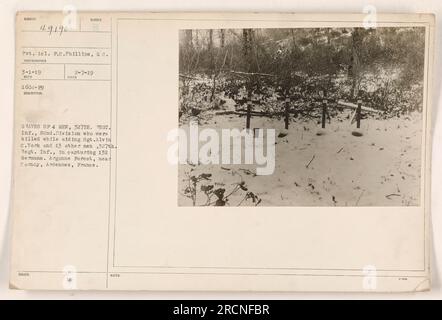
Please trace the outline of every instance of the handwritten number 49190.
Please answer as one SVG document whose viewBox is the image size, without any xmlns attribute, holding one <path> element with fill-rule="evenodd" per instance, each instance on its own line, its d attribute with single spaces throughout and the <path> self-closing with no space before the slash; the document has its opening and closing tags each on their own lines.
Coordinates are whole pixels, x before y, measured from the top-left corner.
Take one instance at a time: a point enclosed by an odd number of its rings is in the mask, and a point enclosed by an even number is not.
<svg viewBox="0 0 442 320">
<path fill-rule="evenodd" d="M 48 25 L 44 24 L 40 26 L 40 31 L 45 32 L 47 32 L 49 36 L 53 35 L 57 35 L 61 36 L 63 33 L 67 31 L 65 27 L 61 25 Z"/>
</svg>

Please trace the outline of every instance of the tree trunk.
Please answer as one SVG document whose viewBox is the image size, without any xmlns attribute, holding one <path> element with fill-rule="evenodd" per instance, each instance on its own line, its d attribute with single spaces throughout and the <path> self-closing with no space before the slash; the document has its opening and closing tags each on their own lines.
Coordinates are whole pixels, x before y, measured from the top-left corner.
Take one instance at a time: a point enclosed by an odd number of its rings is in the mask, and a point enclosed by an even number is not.
<svg viewBox="0 0 442 320">
<path fill-rule="evenodd" d="M 210 102 L 213 102 L 214 98 L 216 82 L 216 76 L 214 51 L 213 44 L 213 31 L 211 28 L 209 31 L 209 38 L 208 47 L 210 59 L 210 65 L 212 80 L 212 93 L 210 97 Z"/>
<path fill-rule="evenodd" d="M 220 29 L 220 47 L 223 48 L 224 48 L 225 44 L 225 31 L 224 29 Z"/>
<path fill-rule="evenodd" d="M 353 100 L 357 97 L 359 89 L 360 73 L 360 52 L 362 41 L 362 36 L 359 29 L 355 28 L 352 34 L 352 51 L 351 64 L 349 70 L 349 74 L 352 79 L 352 89 L 351 93 Z"/>
</svg>

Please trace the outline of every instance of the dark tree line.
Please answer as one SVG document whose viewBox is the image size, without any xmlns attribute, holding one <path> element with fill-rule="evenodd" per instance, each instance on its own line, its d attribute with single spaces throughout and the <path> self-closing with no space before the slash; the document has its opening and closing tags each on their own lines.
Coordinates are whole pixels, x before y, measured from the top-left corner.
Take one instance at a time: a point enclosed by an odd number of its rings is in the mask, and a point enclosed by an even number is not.
<svg viewBox="0 0 442 320">
<path fill-rule="evenodd" d="M 354 28 L 276 29 L 253 29 L 183 30 L 180 35 L 180 74 L 181 86 L 185 88 L 194 79 L 203 77 L 209 79 L 208 101 L 213 102 L 219 93 L 223 92 L 237 101 L 239 91 L 245 91 L 246 98 L 263 100 L 275 95 L 281 98 L 310 100 L 320 91 L 331 99 L 343 99 L 351 101 L 361 98 L 372 107 L 392 114 L 396 114 L 422 109 L 422 90 L 424 71 L 425 28 L 382 28 L 373 29 Z M 187 95 L 189 87 L 180 94 Z"/>
</svg>

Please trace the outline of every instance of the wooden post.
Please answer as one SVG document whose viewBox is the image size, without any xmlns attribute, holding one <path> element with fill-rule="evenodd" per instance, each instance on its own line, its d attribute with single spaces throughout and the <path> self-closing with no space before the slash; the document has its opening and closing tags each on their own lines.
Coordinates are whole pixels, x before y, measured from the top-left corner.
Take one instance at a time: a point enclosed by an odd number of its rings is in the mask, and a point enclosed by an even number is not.
<svg viewBox="0 0 442 320">
<path fill-rule="evenodd" d="M 290 102 L 290 98 L 286 98 L 285 103 L 285 129 L 288 130 L 289 126 L 289 116 Z"/>
<path fill-rule="evenodd" d="M 362 100 L 360 99 L 358 99 L 357 104 L 356 115 L 357 127 L 359 130 L 360 126 L 361 118 L 361 114 Z"/>
<path fill-rule="evenodd" d="M 322 128 L 325 128 L 326 121 L 327 105 L 327 99 L 325 99 L 323 100 L 322 109 Z"/>
<path fill-rule="evenodd" d="M 247 103 L 247 107 L 246 124 L 246 129 L 250 129 L 251 112 L 252 106 L 252 101 L 249 99 Z"/>
</svg>

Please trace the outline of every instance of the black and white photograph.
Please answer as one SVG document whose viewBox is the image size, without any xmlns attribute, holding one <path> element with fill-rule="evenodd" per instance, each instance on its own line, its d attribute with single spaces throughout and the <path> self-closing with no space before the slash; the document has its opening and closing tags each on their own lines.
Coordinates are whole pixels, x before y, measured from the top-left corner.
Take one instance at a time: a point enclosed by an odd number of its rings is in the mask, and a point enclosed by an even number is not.
<svg viewBox="0 0 442 320">
<path fill-rule="evenodd" d="M 259 29 L 204 29 L 179 31 L 179 145 L 178 206 L 418 206 L 421 202 L 422 138 L 424 111 L 425 73 L 425 27 L 390 27 Z"/>
<path fill-rule="evenodd" d="M 2 138 L 11 137 L 4 157 L 8 163 L 3 199 L 4 258 L 0 264 L 0 295 L 18 299 L 80 296 L 93 299 L 102 296 L 161 298 L 170 295 L 177 303 L 163 304 L 164 318 L 223 318 L 242 315 L 278 318 L 279 308 L 265 302 L 266 298 L 296 299 L 313 298 L 441 298 L 440 269 L 437 262 L 442 246 L 440 213 L 442 206 L 440 168 L 441 153 L 440 107 L 440 36 L 442 8 L 433 0 L 425 4 L 404 0 L 400 3 L 358 2 L 319 1 L 279 4 L 255 1 L 236 9 L 222 2 L 191 7 L 185 4 L 133 9 L 106 5 L 87 10 L 70 5 L 49 11 L 16 5 L 0 15 L 5 18 L 3 59 L 5 100 L 1 121 L 10 118 Z M 188 302 L 197 296 L 228 299 L 210 304 Z"/>
</svg>

